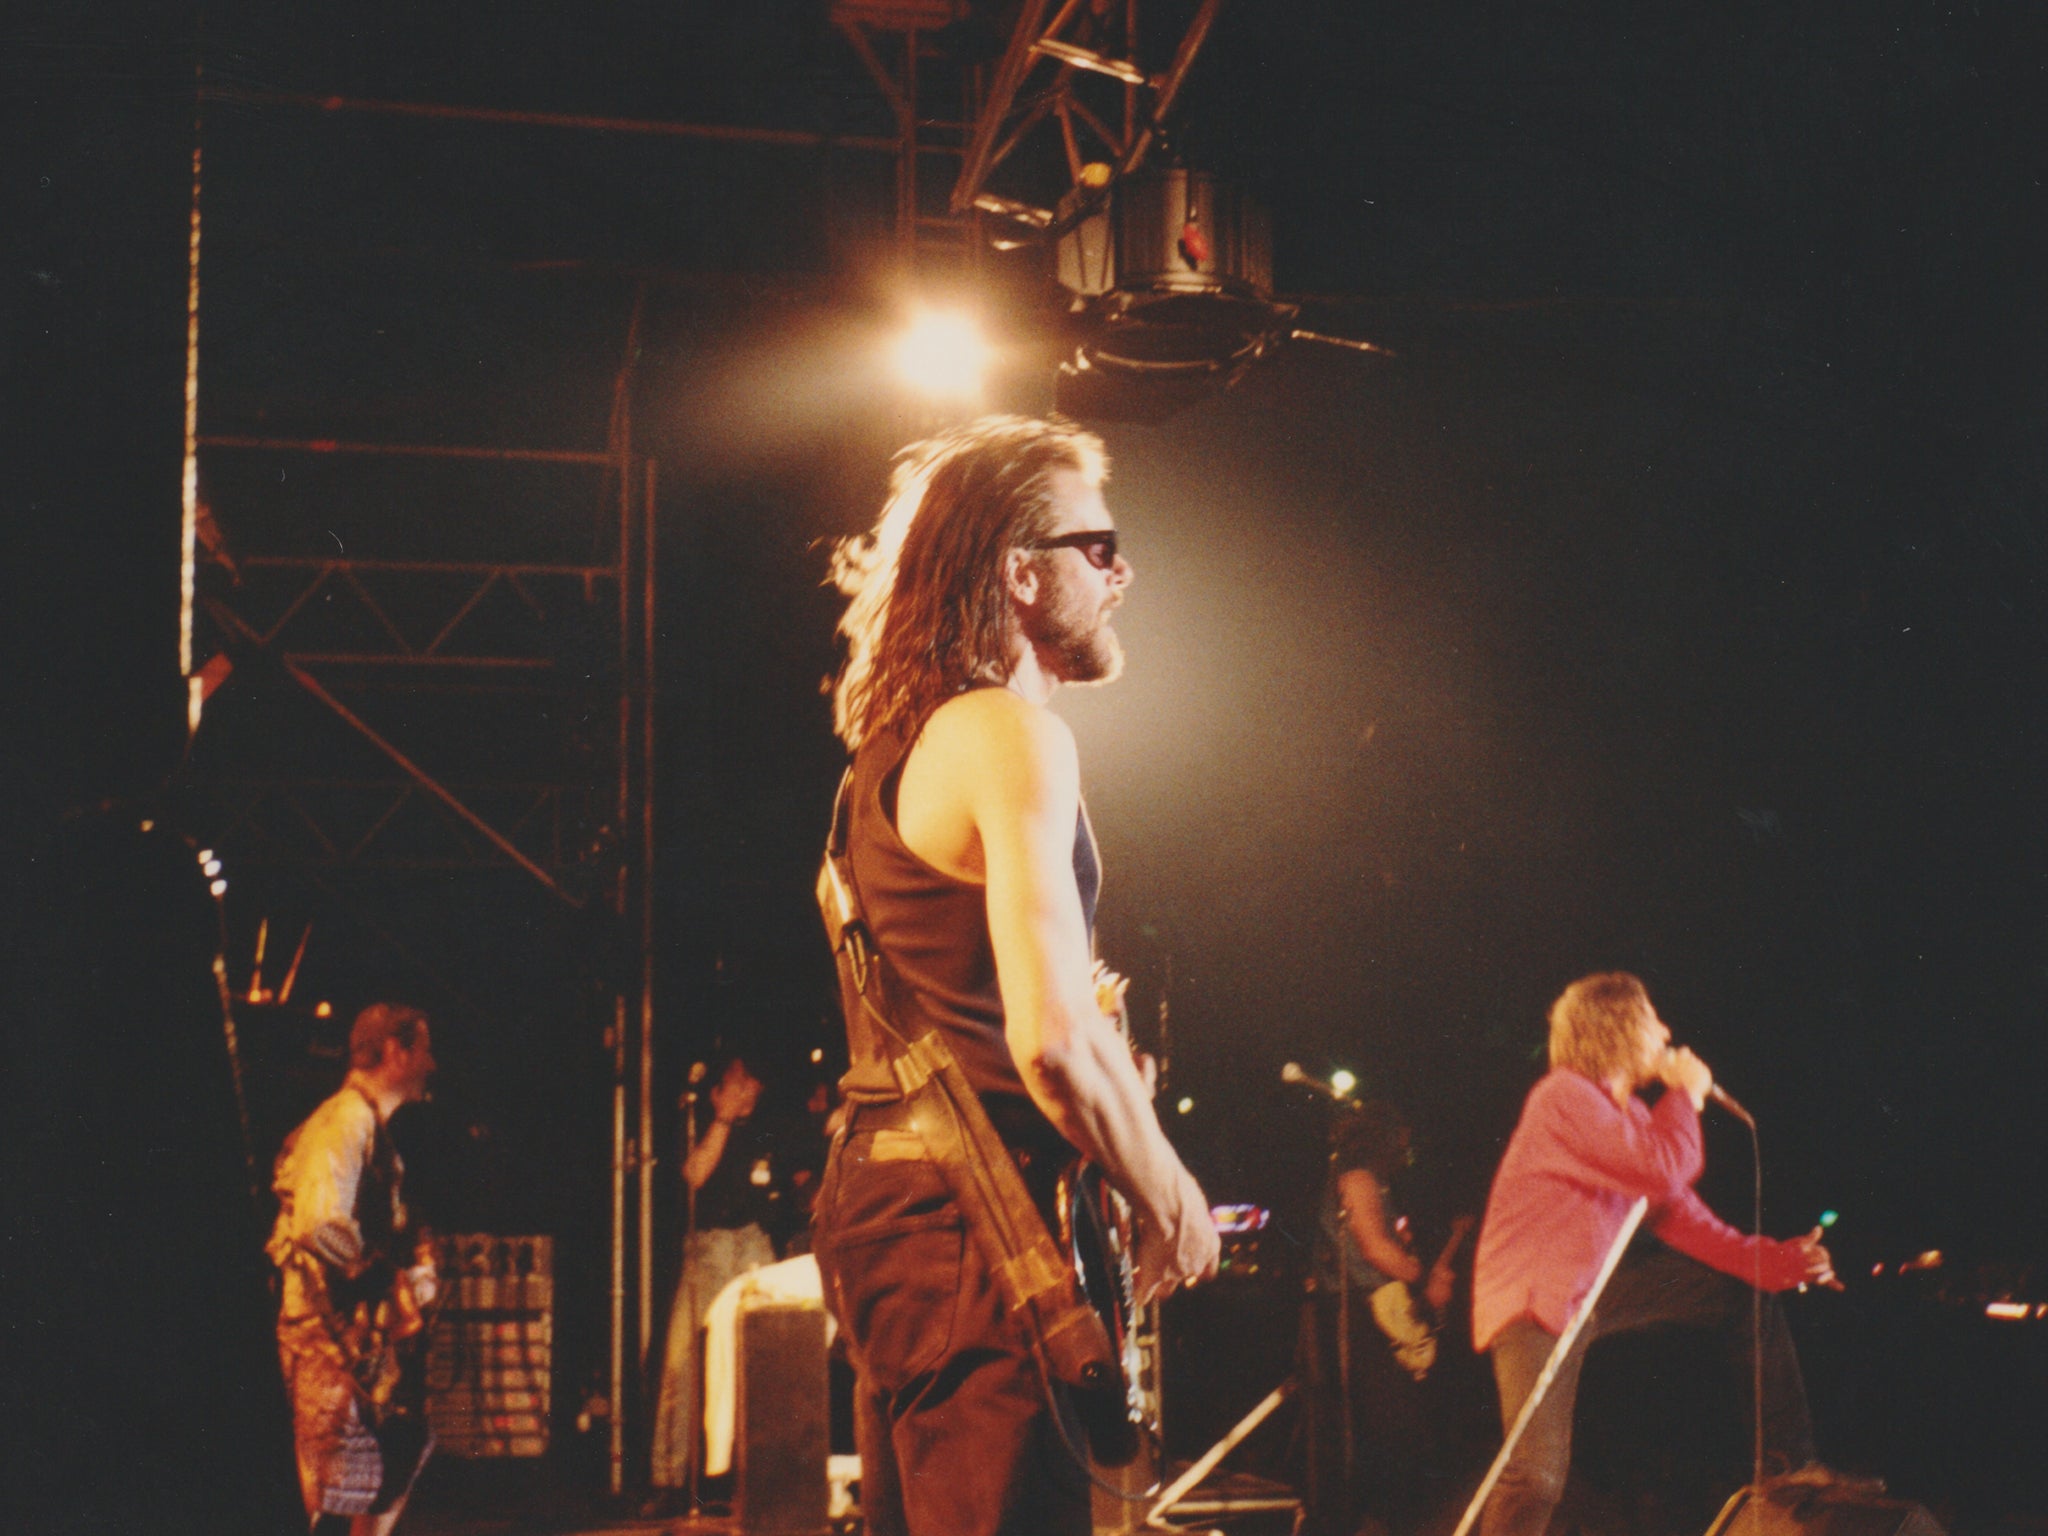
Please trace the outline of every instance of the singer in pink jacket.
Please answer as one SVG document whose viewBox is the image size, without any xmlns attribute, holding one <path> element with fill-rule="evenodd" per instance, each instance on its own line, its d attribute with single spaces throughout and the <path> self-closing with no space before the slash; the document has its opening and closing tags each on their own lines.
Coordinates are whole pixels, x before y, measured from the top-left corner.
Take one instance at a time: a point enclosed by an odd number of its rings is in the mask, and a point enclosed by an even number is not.
<svg viewBox="0 0 2048 1536">
<path fill-rule="evenodd" d="M 1550 1072 L 1532 1088 L 1492 1187 L 1474 1264 L 1474 1346 L 1492 1354 L 1505 1432 L 1512 1427 L 1558 1339 L 1591 1286 L 1636 1197 L 1648 1198 L 1644 1227 L 1660 1241 L 1653 1252 L 1632 1255 L 1617 1269 L 1517 1446 L 1484 1510 L 1480 1536 L 1541 1536 L 1559 1498 L 1570 1466 L 1572 1419 L 1579 1374 L 1586 1350 L 1596 1337 L 1660 1325 L 1689 1325 L 1715 1330 L 1744 1381 L 1749 1378 L 1751 1293 L 1837 1282 L 1818 1230 L 1788 1242 L 1747 1236 L 1718 1219 L 1691 1188 L 1704 1167 L 1699 1112 L 1713 1085 L 1710 1070 L 1688 1049 L 1674 1047 L 1639 978 L 1603 972 L 1574 981 L 1553 1004 L 1549 1017 Z M 1768 1294 L 1761 1309 L 1764 1437 L 1768 1470 L 1789 1481 L 1820 1483 L 1838 1478 L 1815 1461 L 1812 1429 L 1798 1360 L 1780 1308 Z M 1637 1094 L 1658 1084 L 1665 1089 L 1653 1107 Z"/>
</svg>

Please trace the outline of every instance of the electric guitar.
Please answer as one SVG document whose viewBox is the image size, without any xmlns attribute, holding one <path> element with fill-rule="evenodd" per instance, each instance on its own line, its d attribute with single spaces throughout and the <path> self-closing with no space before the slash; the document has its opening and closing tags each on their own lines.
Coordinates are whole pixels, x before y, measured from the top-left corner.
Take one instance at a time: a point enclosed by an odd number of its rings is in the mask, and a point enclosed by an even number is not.
<svg viewBox="0 0 2048 1536">
<path fill-rule="evenodd" d="M 1148 1440 L 1156 1444 L 1160 1432 L 1145 1389 L 1147 1361 L 1141 1341 L 1143 1310 L 1136 1295 L 1134 1222 L 1128 1204 L 1094 1165 L 1077 1159 L 1060 1178 L 1057 1198 L 1060 1245 L 1072 1267 L 1081 1296 L 1098 1315 L 1110 1339 L 1117 1372 L 1096 1389 L 1078 1394 L 1078 1407 L 1095 1460 L 1108 1467 L 1128 1466 Z"/>
<path fill-rule="evenodd" d="M 1384 1336 L 1397 1362 L 1420 1382 L 1435 1363 L 1442 1318 L 1405 1282 L 1391 1281 L 1372 1292 L 1369 1303 L 1374 1322 Z M 1475 1226 L 1474 1218 L 1463 1214 L 1456 1219 L 1436 1262 L 1439 1266 L 1448 1264 Z"/>
<path fill-rule="evenodd" d="M 1118 1378 L 1076 1396 L 1095 1460 L 1107 1467 L 1127 1466 L 1148 1443 L 1156 1447 L 1161 1439 L 1154 1395 L 1146 1390 L 1149 1373 L 1147 1311 L 1136 1295 L 1136 1227 L 1130 1206 L 1097 1167 L 1077 1157 L 1061 1172 L 1055 1193 L 1055 1236 L 1073 1271 L 1081 1295 L 1100 1318 L 1111 1342 Z M 1122 1038 L 1131 1043 L 1121 978 L 1097 969 L 1097 1002 Z"/>
</svg>

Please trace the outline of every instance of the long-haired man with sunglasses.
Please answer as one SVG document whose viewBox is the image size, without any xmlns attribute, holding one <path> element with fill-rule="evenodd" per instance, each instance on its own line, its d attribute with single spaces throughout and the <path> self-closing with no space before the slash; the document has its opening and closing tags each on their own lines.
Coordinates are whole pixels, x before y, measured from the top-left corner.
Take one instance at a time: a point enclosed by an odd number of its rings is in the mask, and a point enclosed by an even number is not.
<svg viewBox="0 0 2048 1536">
<path fill-rule="evenodd" d="M 1214 1272 L 1219 1242 L 1203 1194 L 1162 1133 L 1142 1074 L 1106 1013 L 1122 993 L 1093 963 L 1091 929 L 1100 872 L 1070 730 L 1045 707 L 1059 685 L 1108 682 L 1122 667 L 1113 616 L 1132 580 L 1101 493 L 1107 464 L 1099 440 L 1065 424 L 993 416 L 905 450 L 880 521 L 840 549 L 834 575 L 851 600 L 840 627 L 848 648 L 835 699 L 837 730 L 852 753 L 845 859 L 889 979 L 895 1028 L 912 1038 L 937 1030 L 1020 1164 L 1083 1152 L 1122 1190 L 1138 1214 L 1140 1290 L 1156 1294 Z M 876 1536 L 1082 1536 L 1090 1530 L 1088 1482 L 1074 1452 L 1077 1434 L 928 1151 L 900 1114 L 897 1084 L 870 1031 L 850 1032 L 849 1123 L 836 1140 L 815 1210 L 814 1243 L 831 1305 L 856 1358 L 863 1514 Z"/>
</svg>

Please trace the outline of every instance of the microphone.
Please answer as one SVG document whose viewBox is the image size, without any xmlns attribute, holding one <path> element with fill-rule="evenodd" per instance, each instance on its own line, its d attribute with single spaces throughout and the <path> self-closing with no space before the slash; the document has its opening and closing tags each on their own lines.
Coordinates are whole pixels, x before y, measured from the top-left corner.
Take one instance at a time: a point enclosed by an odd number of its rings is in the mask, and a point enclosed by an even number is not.
<svg viewBox="0 0 2048 1536">
<path fill-rule="evenodd" d="M 1303 1086 L 1337 1103 L 1351 1106 L 1354 1102 L 1338 1090 L 1328 1081 L 1310 1074 L 1304 1070 L 1298 1062 L 1290 1061 L 1284 1064 L 1280 1075 L 1283 1083 Z"/>
<path fill-rule="evenodd" d="M 1755 1122 L 1752 1116 L 1716 1081 L 1709 1086 L 1708 1097 L 1725 1110 L 1754 1129 Z"/>
<path fill-rule="evenodd" d="M 1721 1085 L 1718 1080 L 1710 1081 L 1707 1097 L 1753 1129 L 1756 1124 L 1752 1116 Z M 1666 1046 L 1663 1056 L 1670 1058 L 1676 1054 L 1676 1047 Z"/>
</svg>

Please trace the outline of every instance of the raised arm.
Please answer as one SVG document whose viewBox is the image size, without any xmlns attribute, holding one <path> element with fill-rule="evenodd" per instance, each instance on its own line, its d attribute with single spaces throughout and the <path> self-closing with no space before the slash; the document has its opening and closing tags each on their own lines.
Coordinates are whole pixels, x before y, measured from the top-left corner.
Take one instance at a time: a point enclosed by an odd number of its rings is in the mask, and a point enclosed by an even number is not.
<svg viewBox="0 0 2048 1536">
<path fill-rule="evenodd" d="M 1555 1072 L 1539 1086 L 1530 1108 L 1543 1116 L 1547 1139 L 1564 1152 L 1565 1168 L 1573 1176 L 1630 1197 L 1646 1196 L 1655 1206 L 1678 1198 L 1703 1169 L 1703 1150 L 1698 1112 L 1689 1094 L 1668 1090 L 1646 1116 L 1619 1108 L 1598 1085 L 1572 1072 Z"/>
<path fill-rule="evenodd" d="M 1064 1137 L 1101 1167 L 1140 1215 L 1140 1286 L 1166 1288 L 1214 1273 L 1220 1245 L 1202 1192 L 1164 1135 L 1132 1053 L 1097 1005 L 1088 934 L 1072 864 L 1080 801 L 1077 757 L 1071 733 L 1057 717 L 996 690 L 976 698 L 972 721 L 957 743 L 967 758 L 968 809 L 982 856 L 989 926 L 1005 1013 L 1008 1044 L 1028 1092 Z"/>
<path fill-rule="evenodd" d="M 710 1095 L 713 1117 L 684 1161 L 683 1175 L 689 1189 L 700 1190 L 715 1171 L 727 1148 L 732 1125 L 754 1113 L 762 1085 L 748 1076 L 738 1081 L 724 1077 L 711 1088 Z"/>
</svg>

